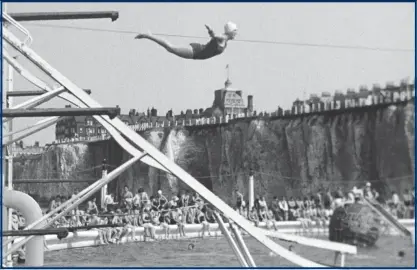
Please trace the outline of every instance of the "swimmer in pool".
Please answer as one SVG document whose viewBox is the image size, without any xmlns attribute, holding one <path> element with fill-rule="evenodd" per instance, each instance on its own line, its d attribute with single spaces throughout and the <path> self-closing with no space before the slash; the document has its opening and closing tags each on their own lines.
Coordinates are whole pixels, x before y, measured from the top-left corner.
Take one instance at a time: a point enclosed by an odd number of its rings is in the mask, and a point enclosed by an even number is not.
<svg viewBox="0 0 417 270">
<path fill-rule="evenodd" d="M 135 39 L 147 39 L 153 41 L 163 47 L 169 52 L 180 57 L 185 59 L 202 60 L 208 59 L 223 53 L 227 46 L 228 41 L 232 40 L 236 37 L 237 33 L 237 25 L 229 21 L 224 27 L 224 33 L 220 35 L 216 35 L 212 29 L 207 25 L 206 26 L 208 33 L 211 38 L 209 42 L 205 44 L 197 43 L 192 43 L 187 46 L 176 46 L 161 38 L 156 37 L 150 33 L 141 33 L 136 36 Z"/>
</svg>

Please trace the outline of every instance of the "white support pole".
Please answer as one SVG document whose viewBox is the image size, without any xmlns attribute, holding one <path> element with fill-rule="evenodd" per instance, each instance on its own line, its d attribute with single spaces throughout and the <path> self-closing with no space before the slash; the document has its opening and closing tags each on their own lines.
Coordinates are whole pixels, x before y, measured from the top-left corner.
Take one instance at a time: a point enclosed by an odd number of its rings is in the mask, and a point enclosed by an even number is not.
<svg viewBox="0 0 417 270">
<path fill-rule="evenodd" d="M 41 89 L 42 90 L 48 91 L 52 91 L 52 87 L 49 87 L 46 83 L 35 76 L 34 76 L 14 59 L 4 48 L 2 51 L 3 55 L 2 55 L 9 65 L 13 66 L 14 69 L 23 77 L 35 86 Z"/>
<path fill-rule="evenodd" d="M 8 188 L 6 189 L 11 190 L 13 186 L 13 159 L 12 146 L 8 147 L 3 147 L 3 152 L 5 163 L 3 163 L 4 178 L 3 183 L 3 188 Z M 6 75 L 5 78 L 6 91 L 5 91 L 5 108 L 9 108 L 13 106 L 13 98 L 7 96 L 7 92 L 13 91 L 13 68 L 9 65 L 3 65 L 3 76 Z M 11 209 L 6 206 L 3 200 L 3 214 L 5 218 L 3 225 L 10 231 L 12 227 L 12 213 Z M 3 256 L 4 264 L 9 267 L 13 267 L 12 255 Z M 13 129 L 12 121 L 7 124 L 7 131 L 12 133 Z M 3 11 L 7 13 L 7 5 L 5 2 Z M 10 250 L 12 244 L 10 244 L 4 249 Z M 13 139 L 13 137 L 9 135 L 9 140 Z"/>
<path fill-rule="evenodd" d="M 18 109 L 22 108 L 31 109 L 36 107 L 48 101 L 54 97 L 57 96 L 66 91 L 63 87 L 60 87 L 50 92 L 44 92 L 46 93 L 36 97 L 35 97 L 16 106 L 10 107 L 8 108 L 11 109 Z M 3 118 L 3 123 L 9 122 L 9 121 L 14 118 Z"/>
<path fill-rule="evenodd" d="M 251 168 L 249 175 L 248 192 L 249 208 L 249 212 L 254 206 L 254 177 L 252 169 Z"/>
<path fill-rule="evenodd" d="M 7 162 L 8 166 L 7 173 L 7 189 L 12 191 L 13 187 L 13 144 L 8 147 L 8 157 Z M 7 84 L 7 91 L 9 92 L 13 91 L 14 77 L 13 79 L 14 71 L 13 69 L 9 64 L 7 68 L 8 69 Z M 7 229 L 10 230 L 12 229 L 12 209 L 8 208 L 8 213 L 7 211 L 8 219 L 8 225 Z M 7 108 L 11 108 L 13 105 L 13 99 L 12 97 L 8 97 L 6 103 L 7 101 Z M 13 121 L 8 122 L 8 131 L 11 132 L 13 131 Z M 10 262 L 10 265 L 13 265 L 12 258 L 12 256 L 8 256 L 6 261 Z M 9 135 L 9 140 L 13 140 L 13 135 Z M 11 246 L 11 245 L 7 246 L 10 250 Z"/>
<path fill-rule="evenodd" d="M 29 129 L 31 129 L 38 126 L 45 124 L 45 123 L 53 121 L 57 119 L 59 117 L 54 116 L 52 117 L 45 118 L 39 121 L 34 124 L 29 125 L 25 127 L 14 131 L 10 133 L 3 134 L 4 137 L 7 137 L 11 135 L 16 135 L 14 134 L 20 133 Z"/>
<path fill-rule="evenodd" d="M 234 224 L 230 224 L 230 227 L 235 236 L 235 237 L 237 241 L 236 241 L 238 245 L 242 251 L 243 254 L 249 264 L 250 267 L 256 267 L 256 265 L 251 255 L 249 250 L 246 245 L 240 232 L 238 228 Z"/>
<path fill-rule="evenodd" d="M 169 171 L 202 196 L 206 200 L 210 202 L 215 208 L 220 209 L 227 217 L 235 222 L 263 245 L 270 249 L 278 255 L 299 266 L 304 267 L 324 267 L 323 265 L 302 257 L 288 250 L 272 240 L 254 226 L 251 222 L 247 220 L 214 194 L 198 181 L 190 175 L 142 137 L 126 125 L 118 118 L 112 119 L 104 116 L 98 120 L 102 124 L 100 121 L 104 120 L 105 124 L 109 125 L 104 127 L 111 133 L 113 137 L 119 136 L 116 140 L 122 147 L 128 151 L 132 150 L 134 156 L 137 157 L 142 153 L 136 148 L 139 148 L 149 154 L 150 158 L 146 163 L 157 168 L 163 168 L 164 171 Z M 34 64 L 41 70 L 63 86 L 87 107 L 103 107 L 95 101 L 79 87 L 72 82 L 37 54 L 30 48 L 25 45 L 9 31 L 3 27 L 3 39 L 14 48 Z M 119 132 L 129 139 L 137 147 L 134 147 L 121 136 Z"/>
<path fill-rule="evenodd" d="M 106 196 L 107 196 L 107 186 L 109 185 L 105 184 L 101 189 L 101 208 L 104 209 Z M 107 163 L 106 159 L 104 159 L 102 165 L 102 178 L 106 177 L 107 175 Z"/>
<path fill-rule="evenodd" d="M 227 229 L 219 213 L 216 211 L 214 214 L 214 216 L 218 224 L 220 229 L 232 248 L 235 253 L 236 256 L 242 267 L 249 267 L 248 263 L 247 262 L 239 249 L 238 245 L 236 243 L 232 237 L 230 233 Z"/>
<path fill-rule="evenodd" d="M 345 260 L 346 254 L 345 253 L 341 253 L 341 263 L 340 267 L 345 267 Z"/>
<path fill-rule="evenodd" d="M 8 146 L 13 144 L 13 143 L 23 139 L 46 128 L 54 124 L 59 121 L 59 118 L 55 118 L 57 119 L 52 119 L 48 122 L 44 123 L 37 128 L 28 132 L 24 133 L 24 134 L 17 137 L 11 140 L 10 139 L 6 142 L 3 142 L 3 147 L 7 145 Z"/>
</svg>

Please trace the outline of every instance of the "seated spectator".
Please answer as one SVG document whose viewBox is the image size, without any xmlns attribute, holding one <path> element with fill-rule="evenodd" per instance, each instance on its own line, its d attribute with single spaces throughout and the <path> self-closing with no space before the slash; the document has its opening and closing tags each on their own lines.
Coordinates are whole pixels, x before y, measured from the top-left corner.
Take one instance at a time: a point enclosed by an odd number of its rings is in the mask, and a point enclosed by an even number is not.
<svg viewBox="0 0 417 270">
<path fill-rule="evenodd" d="M 273 200 L 271 204 L 271 209 L 274 215 L 274 219 L 278 221 L 282 221 L 283 220 L 283 216 L 281 210 L 279 206 L 279 201 L 277 196 L 274 196 Z"/>
<path fill-rule="evenodd" d="M 204 209 L 205 209 L 206 220 L 210 223 L 216 223 L 216 221 L 212 207 L 210 207 L 206 205 Z"/>
<path fill-rule="evenodd" d="M 243 207 L 241 211 L 241 215 L 247 219 L 248 217 L 248 207 L 244 206 L 246 207 Z M 246 201 L 245 204 L 246 206 Z"/>
<path fill-rule="evenodd" d="M 295 200 L 297 207 L 297 209 L 299 209 L 303 210 L 305 207 L 304 208 L 304 203 L 302 199 L 300 198 L 302 197 L 297 197 Z"/>
<path fill-rule="evenodd" d="M 309 204 L 313 206 L 313 205 L 317 206 L 316 203 L 314 194 L 313 196 L 312 194 L 309 198 Z"/>
<path fill-rule="evenodd" d="M 303 199 L 303 203 L 302 206 L 306 209 L 310 208 L 311 205 L 314 204 L 314 201 L 310 200 L 308 197 L 304 197 Z"/>
<path fill-rule="evenodd" d="M 99 236 L 100 245 L 109 244 L 108 235 L 108 230 L 100 228 L 94 228 L 91 230 L 94 230 L 98 232 Z M 88 226 L 94 226 L 104 224 L 96 214 L 92 214 L 88 220 Z"/>
<path fill-rule="evenodd" d="M 78 192 L 79 194 L 79 190 L 80 189 L 76 188 L 71 196 L 71 200 L 72 199 L 77 196 Z"/>
<path fill-rule="evenodd" d="M 325 209 L 330 209 L 332 205 L 333 201 L 333 197 L 331 193 L 330 189 L 327 189 L 327 191 L 324 196 L 323 200 L 323 204 Z"/>
<path fill-rule="evenodd" d="M 318 210 L 315 205 L 311 205 L 309 209 L 310 218 L 317 226 L 318 227 L 324 227 L 325 225 L 320 215 Z"/>
<path fill-rule="evenodd" d="M 104 203 L 103 202 L 104 208 L 103 210 L 106 212 L 115 210 L 114 209 L 115 205 L 117 205 L 117 204 L 114 200 L 114 194 L 112 193 L 110 194 L 105 196 Z"/>
<path fill-rule="evenodd" d="M 262 221 L 263 221 L 267 219 L 267 215 L 268 207 L 264 196 L 261 196 L 258 202 L 258 206 L 259 208 L 258 213 L 259 211 L 259 220 Z"/>
<path fill-rule="evenodd" d="M 157 211 L 159 206 L 159 201 L 157 197 L 153 196 L 150 197 L 151 204 L 151 208 L 153 211 Z"/>
<path fill-rule="evenodd" d="M 197 224 L 202 224 L 205 220 L 205 215 L 201 208 L 196 208 L 195 217 L 194 223 Z"/>
<path fill-rule="evenodd" d="M 180 237 L 183 236 L 185 237 L 186 235 L 184 230 L 184 226 L 186 222 L 185 221 L 185 217 L 181 209 L 179 208 L 175 210 L 172 210 L 172 216 L 171 218 L 175 223 L 178 227 L 178 230 Z"/>
<path fill-rule="evenodd" d="M 344 204 L 346 207 L 354 203 L 355 203 L 355 196 L 353 192 L 351 190 L 349 193 L 348 191 L 347 198 L 345 200 Z"/>
<path fill-rule="evenodd" d="M 11 230 L 19 230 L 19 217 L 16 211 L 14 210 L 12 210 L 12 215 L 11 226 Z"/>
<path fill-rule="evenodd" d="M 411 218 L 412 214 L 411 209 L 412 196 L 408 189 L 405 189 L 403 195 L 403 201 L 405 210 L 404 213 L 404 218 L 409 219 L 407 218 Z"/>
<path fill-rule="evenodd" d="M 205 204 L 204 207 L 201 209 L 202 217 L 199 218 L 200 223 L 203 225 L 202 232 L 202 238 L 204 238 L 206 231 L 208 234 L 208 236 L 211 236 L 210 229 L 210 222 L 207 217 L 207 214 L 208 208 Z"/>
<path fill-rule="evenodd" d="M 298 208 L 295 200 L 294 197 L 290 197 L 289 201 L 288 199 L 289 216 L 289 220 L 295 220 L 297 219 L 295 215 L 297 214 L 297 210 Z"/>
<path fill-rule="evenodd" d="M 259 225 L 259 218 L 257 212 L 257 210 L 254 206 L 251 211 L 248 214 L 248 220 L 254 223 L 257 228 Z"/>
<path fill-rule="evenodd" d="M 333 197 L 338 198 L 344 198 L 345 196 L 344 192 L 343 192 L 341 187 L 338 187 L 335 193 L 335 196 Z"/>
<path fill-rule="evenodd" d="M 123 206 L 128 209 L 131 209 L 132 207 L 132 203 L 133 195 L 131 191 L 129 189 L 127 185 L 126 187 L 125 185 L 124 190 L 122 197 L 122 206 Z"/>
<path fill-rule="evenodd" d="M 179 191 L 181 192 L 178 192 L 178 199 L 179 197 L 178 207 L 187 207 L 188 205 L 188 197 L 186 197 L 186 195 L 183 191 Z"/>
<path fill-rule="evenodd" d="M 392 192 L 391 207 L 392 214 L 396 217 L 398 216 L 398 213 L 397 213 L 399 206 L 400 202 L 398 194 L 396 192 Z"/>
<path fill-rule="evenodd" d="M 179 199 L 177 196 L 173 196 L 169 202 L 168 203 L 168 208 L 171 209 L 175 209 L 179 207 L 180 200 Z"/>
<path fill-rule="evenodd" d="M 139 188 L 137 192 L 133 197 L 132 200 L 132 208 L 135 209 L 141 209 L 142 207 L 141 195 L 141 191 Z"/>
<path fill-rule="evenodd" d="M 143 226 L 145 231 L 144 232 L 145 240 L 147 237 L 151 240 L 155 240 L 156 238 L 155 231 L 155 227 L 152 223 L 152 218 L 151 213 L 152 209 L 150 204 L 147 204 L 144 208 L 142 214 L 142 226 Z"/>
<path fill-rule="evenodd" d="M 146 191 L 141 187 L 138 190 L 139 194 L 140 192 L 141 204 L 142 208 L 146 205 L 150 203 L 150 200 L 148 195 Z"/>
<path fill-rule="evenodd" d="M 376 200 L 378 202 L 380 201 L 380 197 L 379 199 L 380 195 L 379 193 L 374 187 L 371 192 L 372 192 L 372 195 L 375 201 Z"/>
<path fill-rule="evenodd" d="M 236 200 L 236 207 L 240 213 L 240 211 L 242 206 L 242 202 L 244 201 L 243 194 L 240 193 L 238 189 L 235 190 Z"/>
<path fill-rule="evenodd" d="M 374 200 L 374 194 L 372 193 L 371 186 L 370 182 L 367 182 L 365 187 L 364 190 L 364 196 L 367 200 L 372 201 Z"/>
<path fill-rule="evenodd" d="M 130 213 L 129 213 L 123 217 L 122 222 L 125 226 L 124 225 L 124 230 L 121 237 L 126 237 L 128 238 L 130 234 L 131 236 L 130 240 L 133 241 L 139 240 L 136 238 L 136 234 L 135 225 L 137 222 L 135 217 L 134 210 L 131 210 Z"/>
<path fill-rule="evenodd" d="M 89 214 L 97 214 L 99 213 L 98 208 L 96 203 L 96 199 L 95 197 L 90 200 L 89 200 L 87 204 L 87 208 L 86 213 Z"/>
<path fill-rule="evenodd" d="M 300 221 L 302 227 L 305 231 L 312 228 L 311 227 L 310 225 L 311 223 L 311 219 L 310 212 L 307 210 L 309 209 L 297 209 L 296 212 L 297 212 L 297 216 L 296 220 L 299 221 Z"/>
<path fill-rule="evenodd" d="M 158 204 L 158 208 L 159 210 L 163 209 L 168 202 L 167 198 L 163 195 L 161 190 L 158 190 L 157 195 Z"/>
<path fill-rule="evenodd" d="M 61 203 L 61 199 L 60 195 L 58 195 L 54 198 L 52 198 L 49 204 L 49 207 L 47 213 L 51 212 L 52 211 L 58 207 L 59 207 Z"/>
<path fill-rule="evenodd" d="M 119 243 L 124 232 L 124 228 L 122 227 L 114 227 L 113 230 L 113 235 L 112 239 L 109 239 L 109 242 L 114 243 Z M 124 216 L 120 208 L 119 208 L 117 209 L 116 209 L 115 213 L 111 222 L 111 224 L 116 225 L 124 225 L 123 218 L 124 220 Z"/>
<path fill-rule="evenodd" d="M 268 210 L 266 214 L 266 220 L 265 218 L 266 227 L 269 229 L 274 228 L 277 232 L 278 230 L 278 226 L 277 221 L 276 221 L 272 210 Z"/>
<path fill-rule="evenodd" d="M 319 193 L 318 191 L 314 197 L 314 202 L 316 206 L 316 207 L 321 208 L 322 205 L 323 207 L 323 201 L 321 192 L 319 190 Z"/>
<path fill-rule="evenodd" d="M 289 217 L 289 207 L 287 201 L 285 197 L 282 197 L 281 202 L 280 200 L 278 205 L 281 210 L 281 211 L 283 214 L 284 221 L 288 221 Z"/>
</svg>

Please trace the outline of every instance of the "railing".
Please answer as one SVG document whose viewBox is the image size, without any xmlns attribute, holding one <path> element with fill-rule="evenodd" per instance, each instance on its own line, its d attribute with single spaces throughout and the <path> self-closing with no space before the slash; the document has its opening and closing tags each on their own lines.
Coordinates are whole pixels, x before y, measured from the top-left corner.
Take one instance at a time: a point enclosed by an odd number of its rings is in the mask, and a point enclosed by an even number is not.
<svg viewBox="0 0 417 270">
<path fill-rule="evenodd" d="M 7 13 L 3 12 L 2 14 L 3 20 L 7 24 L 13 25 L 15 27 L 26 36 L 25 37 L 23 44 L 27 45 L 25 46 L 30 46 L 33 40 L 33 39 L 29 31 L 19 23 L 15 20 L 9 15 Z"/>
</svg>

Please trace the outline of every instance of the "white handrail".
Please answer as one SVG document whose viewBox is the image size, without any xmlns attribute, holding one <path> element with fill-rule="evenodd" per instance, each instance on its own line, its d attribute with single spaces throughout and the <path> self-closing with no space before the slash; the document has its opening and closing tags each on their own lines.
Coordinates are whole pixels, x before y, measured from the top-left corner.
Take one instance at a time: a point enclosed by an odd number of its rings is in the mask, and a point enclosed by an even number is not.
<svg viewBox="0 0 417 270">
<path fill-rule="evenodd" d="M 18 22 L 5 12 L 2 12 L 2 14 L 4 22 L 6 22 L 6 21 L 10 24 L 14 26 L 24 34 L 27 36 L 23 42 L 26 46 L 30 46 L 32 44 L 33 40 L 33 39 L 29 31 Z"/>
</svg>

